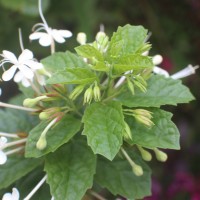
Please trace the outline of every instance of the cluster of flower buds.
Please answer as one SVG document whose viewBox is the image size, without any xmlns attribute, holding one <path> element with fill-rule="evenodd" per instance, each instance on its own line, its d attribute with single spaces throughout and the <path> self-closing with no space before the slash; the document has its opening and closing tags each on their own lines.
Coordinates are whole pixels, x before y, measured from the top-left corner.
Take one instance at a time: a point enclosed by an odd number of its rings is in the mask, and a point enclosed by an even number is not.
<svg viewBox="0 0 200 200">
<path fill-rule="evenodd" d="M 149 111 L 144 109 L 133 109 L 135 110 L 129 109 L 123 109 L 124 114 L 131 116 L 132 116 L 139 122 L 150 128 L 154 125 L 153 121 L 151 120 L 152 118 L 152 112 Z"/>
<path fill-rule="evenodd" d="M 89 103 L 89 105 L 94 97 L 94 100 L 98 102 L 99 100 L 100 102 L 101 98 L 100 88 L 97 83 L 98 82 L 93 83 L 95 84 L 93 88 L 93 85 L 92 85 L 87 89 L 86 90 L 84 94 L 84 102 L 82 103 L 86 104 L 84 103 Z"/>
</svg>

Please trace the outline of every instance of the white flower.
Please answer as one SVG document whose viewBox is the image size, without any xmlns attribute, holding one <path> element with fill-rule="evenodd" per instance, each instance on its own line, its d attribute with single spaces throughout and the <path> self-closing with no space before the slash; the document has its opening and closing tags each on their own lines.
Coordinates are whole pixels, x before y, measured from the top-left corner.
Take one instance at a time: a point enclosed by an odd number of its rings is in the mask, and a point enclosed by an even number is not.
<svg viewBox="0 0 200 200">
<path fill-rule="evenodd" d="M 7 159 L 7 154 L 6 156 L 5 152 L 2 151 L 2 150 L 7 142 L 7 138 L 5 137 L 0 137 L 0 165 L 2 165 L 6 163 Z"/>
<path fill-rule="evenodd" d="M 5 63 L 9 63 L 13 64 L 10 68 L 3 73 L 2 78 L 4 81 L 8 81 L 12 79 L 15 74 L 15 73 L 17 70 L 18 69 L 25 78 L 30 80 L 33 78 L 34 74 L 33 70 L 40 69 L 42 66 L 42 64 L 37 62 L 33 60 L 33 54 L 30 50 L 26 49 L 24 50 L 23 50 L 18 59 L 16 57 L 12 52 L 4 50 L 2 55 L 1 53 L 1 55 L 4 59 L 1 62 L 0 66 L 4 65 Z M 17 77 L 14 79 L 17 80 L 19 79 L 19 73 L 18 75 L 16 74 Z"/>
<path fill-rule="evenodd" d="M 12 193 L 5 193 L 2 199 L 3 200 L 19 200 L 20 194 L 19 196 L 19 191 L 15 188 L 13 188 L 12 191 Z"/>
<path fill-rule="evenodd" d="M 72 36 L 72 33 L 68 30 L 59 30 L 50 28 L 47 23 L 43 15 L 41 7 L 41 0 L 39 0 L 39 10 L 40 16 L 43 22 L 44 23 L 39 23 L 35 25 L 34 25 L 33 29 L 35 32 L 30 35 L 29 38 L 31 40 L 35 40 L 39 39 L 39 44 L 42 46 L 49 46 L 53 44 L 54 42 L 54 40 L 59 43 L 63 43 L 65 42 L 65 38 L 68 38 Z M 46 32 L 41 32 L 39 31 L 43 30 Z M 35 31 L 34 29 L 37 27 L 37 28 Z"/>
<path fill-rule="evenodd" d="M 199 66 L 192 66 L 190 63 L 187 67 L 176 73 L 172 75 L 171 76 L 172 79 L 178 79 L 183 78 L 189 76 L 193 74 L 195 74 L 195 70 L 199 68 Z"/>
</svg>

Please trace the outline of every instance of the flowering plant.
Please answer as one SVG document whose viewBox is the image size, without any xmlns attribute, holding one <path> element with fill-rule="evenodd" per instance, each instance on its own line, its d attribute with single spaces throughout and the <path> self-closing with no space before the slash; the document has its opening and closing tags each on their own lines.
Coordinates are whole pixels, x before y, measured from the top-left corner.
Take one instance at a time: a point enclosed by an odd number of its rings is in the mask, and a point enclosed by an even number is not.
<svg viewBox="0 0 200 200">
<path fill-rule="evenodd" d="M 159 108 L 164 105 L 176 105 L 180 103 L 187 103 L 194 99 L 188 88 L 177 78 L 182 78 L 195 72 L 196 67 L 189 65 L 186 69 L 171 77 L 167 72 L 156 66 L 162 61 L 162 57 L 157 55 L 152 59 L 147 53 L 151 47 L 147 40 L 147 30 L 141 26 L 126 25 L 117 29 L 110 38 L 102 31 L 97 33 L 95 41 L 91 43 L 86 43 L 86 34 L 78 33 L 77 40 L 81 45 L 75 48 L 76 53 L 68 52 L 55 52 L 55 42 L 62 43 L 73 34 L 67 30 L 57 30 L 49 27 L 41 11 L 41 1 L 39 0 L 39 11 L 43 23 L 34 25 L 34 32 L 28 37 L 32 40 L 38 39 L 41 46 L 51 46 L 51 55 L 39 61 L 35 59 L 31 51 L 23 48 L 21 39 L 22 54 L 17 58 L 12 52 L 4 50 L 2 54 L 2 60 L 0 65 L 4 71 L 2 77 L 3 81 L 7 81 L 13 78 L 17 82 L 22 93 L 8 103 L 0 102 L 0 106 L 7 108 L 0 111 L 0 165 L 0 188 L 14 187 L 13 192 L 4 194 L 3 200 L 23 198 L 25 200 L 31 199 L 80 200 L 84 197 L 90 199 L 94 196 L 98 199 L 106 199 L 99 194 L 100 188 L 105 188 L 116 197 L 117 195 L 130 199 L 140 199 L 151 194 L 151 170 L 145 161 L 151 161 L 153 152 L 158 161 L 165 162 L 168 154 L 159 149 L 180 149 L 179 142 L 179 133 L 177 128 L 171 120 L 172 114 Z M 34 184 L 33 177 L 42 178 L 29 194 L 21 185 L 23 181 L 27 181 L 27 190 Z M 40 196 L 36 198 L 35 192 L 41 187 Z M 44 188 L 44 182 L 48 183 L 49 187 Z M 42 170 L 46 172 L 42 175 Z"/>
</svg>

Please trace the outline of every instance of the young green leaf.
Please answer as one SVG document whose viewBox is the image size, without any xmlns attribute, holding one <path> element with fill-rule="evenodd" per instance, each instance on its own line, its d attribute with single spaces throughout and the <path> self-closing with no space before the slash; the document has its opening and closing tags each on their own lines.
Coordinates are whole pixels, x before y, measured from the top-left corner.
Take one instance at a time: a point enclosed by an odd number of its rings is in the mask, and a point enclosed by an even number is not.
<svg viewBox="0 0 200 200">
<path fill-rule="evenodd" d="M 48 124 L 50 122 L 42 122 L 33 129 L 32 130 L 29 134 L 28 139 L 26 144 L 25 155 L 27 157 L 40 157 L 51 152 L 53 152 L 58 148 L 65 143 L 66 143 L 80 130 L 80 126 L 81 124 L 79 120 L 67 115 L 54 127 L 47 132 L 46 141 L 47 139 L 47 147 L 43 150 L 39 150 L 36 148 L 36 144 L 41 134 Z"/>
<path fill-rule="evenodd" d="M 126 26 L 120 27 L 119 27 L 112 37 L 110 43 L 108 50 L 108 56 L 112 57 L 116 57 L 117 56 L 116 51 L 117 53 L 118 51 L 119 55 L 133 54 L 143 46 L 146 38 L 147 36 L 147 30 L 140 26 L 124 25 Z M 120 52 L 119 51 L 118 49 L 120 49 Z"/>
<path fill-rule="evenodd" d="M 70 68 L 63 70 L 56 73 L 49 79 L 48 79 L 47 83 L 50 84 L 62 84 L 60 83 L 69 84 L 88 84 L 93 82 L 98 79 L 97 78 L 97 77 L 91 70 L 84 68 L 75 68 L 71 69 Z"/>
<path fill-rule="evenodd" d="M 0 189 L 8 187 L 10 185 L 33 170 L 35 168 L 41 163 L 41 160 L 37 159 L 25 159 L 22 157 L 9 157 L 8 162 L 7 160 L 6 164 L 0 166 Z"/>
<path fill-rule="evenodd" d="M 88 66 L 83 60 L 83 59 L 72 53 L 68 51 L 66 52 L 57 52 L 52 55 L 49 56 L 41 60 L 42 65 L 43 64 L 45 68 L 51 72 L 54 72 L 68 68 L 78 68 L 76 67 L 88 68 Z"/>
<path fill-rule="evenodd" d="M 49 184 L 52 195 L 56 200 L 63 199 L 77 200 L 81 200 L 87 189 L 91 188 L 93 184 L 93 176 L 96 170 L 96 158 L 89 147 L 87 145 L 85 141 L 79 141 L 75 140 L 70 143 L 64 145 L 60 148 L 54 153 L 50 154 L 46 157 L 45 166 L 45 170 L 48 176 L 47 181 Z"/>
<path fill-rule="evenodd" d="M 82 45 L 75 48 L 76 51 L 78 55 L 82 56 L 83 58 L 87 58 L 94 59 L 99 61 L 103 61 L 104 60 L 102 55 L 99 50 L 98 50 L 92 46 L 88 44 L 84 44 L 86 45 Z"/>
<path fill-rule="evenodd" d="M 117 60 L 113 66 L 113 73 L 116 74 L 121 74 L 127 71 L 134 70 L 142 70 L 148 68 L 153 68 L 153 64 L 151 58 L 149 58 L 149 57 L 136 54 L 131 54 L 133 55 L 128 55 L 121 57 Z"/>
<path fill-rule="evenodd" d="M 180 80 L 174 80 L 170 78 L 165 78 L 164 76 L 156 75 L 152 75 L 152 77 L 148 80 L 147 85 L 147 91 L 148 92 L 144 93 L 138 90 L 135 91 L 135 95 L 130 95 L 130 93 L 128 89 L 121 93 L 117 98 L 123 105 L 130 107 L 159 107 L 162 105 L 176 105 L 179 103 L 187 103 L 192 100 L 194 100 L 194 97 L 186 86 L 184 86 Z"/>
<path fill-rule="evenodd" d="M 100 186 L 105 187 L 115 195 L 120 195 L 127 198 L 134 199 L 132 198 L 140 199 L 151 194 L 151 171 L 148 166 L 144 163 L 138 155 L 136 155 L 136 152 L 129 153 L 129 156 L 130 154 L 135 163 L 139 164 L 142 168 L 144 173 L 142 176 L 136 176 L 133 172 L 131 167 L 127 160 L 123 158 L 116 157 L 112 162 L 102 158 L 98 159 L 97 166 L 97 172 L 95 176 L 95 180 Z"/>
<path fill-rule="evenodd" d="M 121 103 L 117 102 L 111 102 L 107 104 L 98 103 L 94 103 L 87 107 L 84 114 L 82 121 L 83 121 L 84 125 L 83 135 L 87 136 L 88 143 L 91 147 L 94 153 L 96 154 L 100 154 L 109 159 L 110 160 L 112 160 L 118 152 L 122 144 L 123 132 L 125 128 L 124 117 L 122 111 Z"/>
<path fill-rule="evenodd" d="M 139 123 L 132 117 L 127 117 L 126 121 L 127 121 L 130 127 L 132 135 L 132 142 L 130 139 L 129 142 L 131 145 L 136 144 L 145 147 L 150 148 L 154 148 L 156 147 L 161 148 L 176 149 L 180 149 L 179 139 L 180 135 L 178 130 L 176 126 L 171 120 L 172 114 L 170 113 L 157 108 L 150 108 L 152 109 L 147 109 L 154 114 L 152 114 L 153 118 L 151 120 L 153 121 L 155 125 L 154 125 L 150 128 L 145 127 L 143 124 Z"/>
</svg>

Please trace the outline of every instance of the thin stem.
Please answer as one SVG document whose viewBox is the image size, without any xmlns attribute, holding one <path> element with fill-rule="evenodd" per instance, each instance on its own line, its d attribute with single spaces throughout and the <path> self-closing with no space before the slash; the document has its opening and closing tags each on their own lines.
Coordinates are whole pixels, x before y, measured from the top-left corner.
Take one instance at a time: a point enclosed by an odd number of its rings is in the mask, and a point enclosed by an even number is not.
<svg viewBox="0 0 200 200">
<path fill-rule="evenodd" d="M 0 136 L 3 136 L 13 138 L 19 138 L 19 136 L 18 135 L 14 133 L 10 133 L 0 132 Z"/>
<path fill-rule="evenodd" d="M 29 82 L 32 88 L 36 93 L 37 95 L 41 95 L 41 92 L 39 90 L 32 81 L 27 79 Z"/>
<path fill-rule="evenodd" d="M 131 166 L 135 166 L 136 164 L 134 162 L 123 148 L 121 146 L 121 150 L 123 154 Z"/>
<path fill-rule="evenodd" d="M 41 0 L 38 1 L 39 6 L 38 4 L 39 9 L 39 13 L 42 20 L 46 28 L 48 28 L 48 25 L 46 20 L 45 19 L 42 11 L 42 7 Z"/>
<path fill-rule="evenodd" d="M 99 194 L 94 191 L 90 190 L 90 192 L 89 193 L 96 198 L 100 200 L 107 200 Z"/>
<path fill-rule="evenodd" d="M 27 111 L 34 112 L 38 111 L 38 109 L 29 108 L 21 106 L 9 104 L 1 102 L 0 103 L 0 107 L 12 108 L 15 109 Z"/>
<path fill-rule="evenodd" d="M 4 149 L 8 147 L 14 146 L 19 144 L 24 143 L 27 141 L 27 138 L 23 138 L 25 139 L 16 140 L 18 141 L 9 142 L 4 145 L 2 149 Z"/>
<path fill-rule="evenodd" d="M 47 179 L 47 175 L 45 175 L 42 179 L 35 187 L 24 199 L 25 200 L 29 200 L 37 191 L 43 184 L 46 180 Z"/>
<path fill-rule="evenodd" d="M 20 151 L 25 148 L 23 147 L 20 147 L 16 148 L 12 150 L 5 152 L 6 155 L 10 155 Z"/>
<path fill-rule="evenodd" d="M 21 28 L 18 29 L 19 34 L 19 38 L 20 46 L 21 50 L 24 51 L 24 48 L 22 36 Z"/>
</svg>

